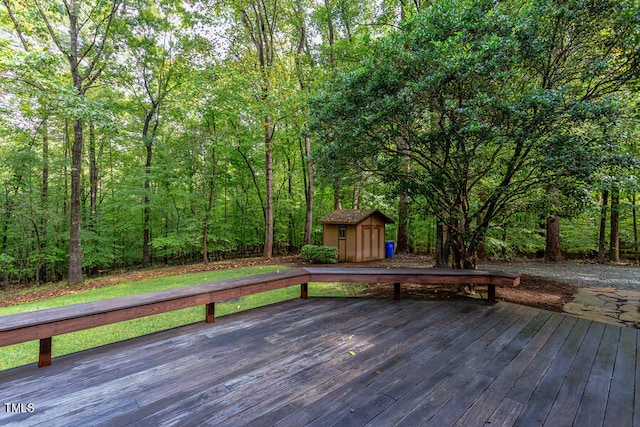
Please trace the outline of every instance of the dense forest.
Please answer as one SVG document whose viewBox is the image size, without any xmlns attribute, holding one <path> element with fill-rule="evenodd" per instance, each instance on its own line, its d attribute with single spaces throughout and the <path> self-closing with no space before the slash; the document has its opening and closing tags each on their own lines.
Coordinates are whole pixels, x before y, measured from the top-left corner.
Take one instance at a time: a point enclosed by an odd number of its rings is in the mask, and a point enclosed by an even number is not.
<svg viewBox="0 0 640 427">
<path fill-rule="evenodd" d="M 86 0 L 3 0 L 0 12 L 0 284 L 67 280 L 73 284 L 102 271 L 179 262 L 205 262 L 236 256 L 264 256 L 297 253 L 303 244 L 321 244 L 323 232 L 316 219 L 336 209 L 377 208 L 397 221 L 386 231 L 400 253 L 432 253 L 439 263 L 474 269 L 479 257 L 543 256 L 550 262 L 576 256 L 601 262 L 638 261 L 639 124 L 640 4 L 638 0 Z"/>
</svg>

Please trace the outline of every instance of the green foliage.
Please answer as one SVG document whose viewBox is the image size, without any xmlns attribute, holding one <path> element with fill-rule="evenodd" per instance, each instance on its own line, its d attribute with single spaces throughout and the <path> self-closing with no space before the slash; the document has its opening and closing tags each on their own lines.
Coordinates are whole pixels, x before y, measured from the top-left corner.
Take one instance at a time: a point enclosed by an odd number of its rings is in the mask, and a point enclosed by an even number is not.
<svg viewBox="0 0 640 427">
<path fill-rule="evenodd" d="M 324 246 L 306 245 L 301 248 L 300 256 L 302 260 L 306 262 L 324 264 L 333 263 L 337 263 L 338 259 L 338 248 L 336 247 Z"/>
<path fill-rule="evenodd" d="M 306 197 L 313 198 L 315 219 L 332 210 L 336 193 L 344 208 L 373 207 L 395 212 L 399 194 L 411 195 L 410 245 L 418 251 L 433 250 L 436 216 L 471 248 L 488 231 L 494 253 L 538 252 L 541 232 L 534 223 L 520 229 L 507 222 L 516 212 L 529 211 L 538 216 L 561 214 L 564 227 L 582 227 L 565 219 L 585 212 L 603 189 L 621 187 L 626 205 L 639 190 L 637 79 L 638 1 L 535 1 L 445 0 L 414 2 L 380 1 L 266 2 L 273 28 L 271 65 L 261 71 L 256 49 L 240 12 L 254 10 L 252 2 L 212 2 L 185 7 L 182 1 L 82 2 L 79 73 L 84 80 L 84 96 L 78 96 L 69 67 L 68 12 L 61 1 L 40 2 L 61 45 L 57 47 L 33 0 L 0 5 L 0 247 L 7 259 L 0 278 L 5 285 L 34 281 L 38 267 L 41 281 L 63 280 L 69 264 L 71 143 L 74 139 L 73 118 L 82 118 L 84 134 L 81 185 L 82 264 L 85 274 L 142 264 L 143 232 L 149 231 L 151 265 L 202 260 L 205 237 L 210 257 L 260 255 L 265 239 L 266 182 L 265 114 L 272 116 L 274 234 L 276 253 L 296 253 L 304 238 Z M 623 212 L 621 236 L 627 251 L 634 240 L 629 210 Z M 578 247 L 580 230 L 563 230 L 567 248 Z M 307 159 L 315 169 L 315 190 L 310 195 Z M 119 5 L 107 35 L 105 18 L 114 4 Z M 558 199 L 546 195 L 549 185 L 561 191 Z M 321 242 L 320 226 L 314 225 L 314 242 Z M 151 166 L 145 170 L 147 147 L 151 148 Z M 310 135 L 312 150 L 310 157 L 303 146 Z M 91 206 L 91 188 L 96 192 L 96 206 Z"/>
<path fill-rule="evenodd" d="M 368 170 L 376 170 L 386 179 L 406 187 L 415 199 L 425 200 L 422 211 L 436 216 L 452 230 L 455 265 L 475 265 L 474 256 L 487 230 L 525 204 L 517 202 L 540 189 L 562 185 L 575 194 L 581 194 L 576 182 L 586 182 L 598 165 L 598 134 L 590 131 L 610 122 L 616 106 L 610 95 L 638 76 L 640 50 L 635 43 L 640 23 L 618 2 L 607 2 L 608 8 L 592 3 L 568 2 L 558 9 L 551 0 L 529 1 L 512 10 L 510 2 L 444 0 L 432 3 L 406 22 L 401 31 L 378 40 L 374 55 L 358 69 L 335 80 L 312 102 L 313 128 L 327 143 L 319 156 L 324 168 L 339 176 L 352 167 L 354 158 Z M 625 55 L 624 60 L 610 49 L 613 44 Z M 409 160 L 410 168 L 402 167 Z"/>
</svg>

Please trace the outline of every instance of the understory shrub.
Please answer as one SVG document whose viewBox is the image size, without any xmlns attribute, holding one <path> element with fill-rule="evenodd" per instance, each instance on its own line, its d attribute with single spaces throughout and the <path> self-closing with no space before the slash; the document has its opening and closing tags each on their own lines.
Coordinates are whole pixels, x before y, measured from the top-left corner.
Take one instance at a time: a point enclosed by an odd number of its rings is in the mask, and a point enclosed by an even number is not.
<svg viewBox="0 0 640 427">
<path fill-rule="evenodd" d="M 323 246 L 309 245 L 304 245 L 301 250 L 301 257 L 303 261 L 313 263 L 327 264 L 328 263 L 336 263 L 338 259 L 338 247 Z"/>
</svg>

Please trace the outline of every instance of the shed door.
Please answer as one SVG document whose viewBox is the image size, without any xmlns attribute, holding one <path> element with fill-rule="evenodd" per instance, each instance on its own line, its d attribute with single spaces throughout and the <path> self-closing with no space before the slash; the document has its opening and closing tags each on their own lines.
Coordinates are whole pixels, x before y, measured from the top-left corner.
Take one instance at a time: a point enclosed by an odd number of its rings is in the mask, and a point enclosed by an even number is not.
<svg viewBox="0 0 640 427">
<path fill-rule="evenodd" d="M 363 225 L 362 228 L 362 244 L 361 248 L 362 254 L 362 260 L 365 261 L 379 259 L 379 248 L 380 244 L 379 233 L 379 227 L 375 225 Z"/>
</svg>

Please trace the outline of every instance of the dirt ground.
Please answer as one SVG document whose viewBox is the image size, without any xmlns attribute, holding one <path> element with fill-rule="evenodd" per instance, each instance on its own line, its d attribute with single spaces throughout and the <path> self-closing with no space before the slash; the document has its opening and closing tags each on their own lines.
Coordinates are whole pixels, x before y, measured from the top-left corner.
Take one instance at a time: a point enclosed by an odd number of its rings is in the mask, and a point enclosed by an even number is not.
<svg viewBox="0 0 640 427">
<path fill-rule="evenodd" d="M 163 276 L 271 264 L 286 265 L 292 267 L 298 267 L 302 265 L 297 257 L 277 257 L 271 260 L 256 258 L 226 261 L 219 263 L 203 264 L 169 267 L 132 272 L 125 272 L 106 277 L 89 279 L 79 285 L 69 285 L 65 283 L 51 284 L 37 290 L 29 291 L 29 287 L 14 287 L 0 292 L 0 307 L 46 299 L 110 285 L 125 281 L 134 281 Z M 577 292 L 578 286 L 535 275 L 521 274 L 521 284 L 516 288 L 497 288 L 497 299 L 552 311 L 561 312 L 565 303 L 570 301 Z M 471 296 L 449 286 L 430 286 L 405 284 L 402 288 L 403 298 L 439 299 L 468 298 Z M 366 263 L 340 263 L 335 266 L 342 267 L 358 266 L 395 268 L 404 267 L 429 267 L 434 264 L 429 257 L 399 257 L 395 259 Z M 372 297 L 391 297 L 393 291 L 391 286 L 372 284 L 361 295 Z M 474 298 L 487 298 L 486 288 L 477 287 Z"/>
<path fill-rule="evenodd" d="M 576 287 L 569 284 L 546 279 L 541 277 L 526 275 L 522 275 L 520 285 L 515 288 L 506 288 L 496 287 L 496 299 L 561 313 L 565 303 L 570 302 L 577 291 Z M 486 287 L 478 286 L 474 295 L 470 295 L 462 291 L 455 291 L 451 286 L 429 285 L 415 285 L 407 284 L 402 286 L 402 298 L 427 299 L 438 299 L 467 298 L 471 297 L 484 299 L 488 298 Z M 387 285 L 374 284 L 370 286 L 363 292 L 363 296 L 392 298 L 393 289 Z"/>
</svg>

